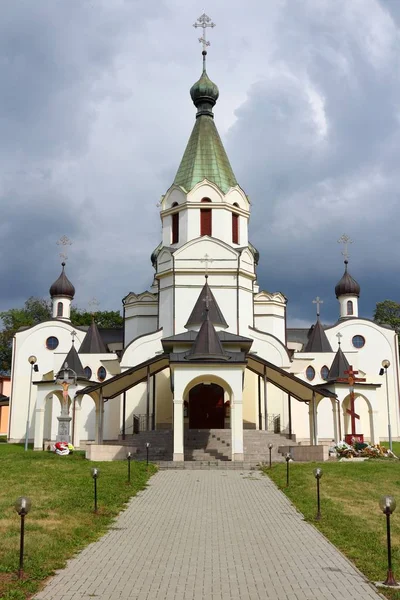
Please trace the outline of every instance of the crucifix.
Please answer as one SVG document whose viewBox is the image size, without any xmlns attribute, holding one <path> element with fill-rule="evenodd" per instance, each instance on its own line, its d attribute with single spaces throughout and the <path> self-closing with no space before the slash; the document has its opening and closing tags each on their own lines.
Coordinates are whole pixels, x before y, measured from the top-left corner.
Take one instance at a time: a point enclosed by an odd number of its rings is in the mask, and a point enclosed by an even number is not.
<svg viewBox="0 0 400 600">
<path fill-rule="evenodd" d="M 202 43 L 203 49 L 203 53 L 206 53 L 206 47 L 210 46 L 210 42 L 206 38 L 206 27 L 215 28 L 216 24 L 212 22 L 211 18 L 204 12 L 197 20 L 193 25 L 193 27 L 197 28 L 201 27 L 203 30 L 203 35 L 199 38 L 199 42 Z"/>
<path fill-rule="evenodd" d="M 324 303 L 325 302 L 318 297 L 320 296 L 317 296 L 312 302 L 317 305 L 317 317 L 321 316 L 320 315 L 320 305 Z"/>
<path fill-rule="evenodd" d="M 200 261 L 205 263 L 205 274 L 206 280 L 208 277 L 208 269 L 209 263 L 213 263 L 213 259 L 207 254 L 206 253 L 202 259 L 200 259 Z"/>
<path fill-rule="evenodd" d="M 94 297 L 89 301 L 89 311 L 92 317 L 92 320 L 94 320 L 96 314 L 100 304 L 98 300 Z"/>
<path fill-rule="evenodd" d="M 71 246 L 73 244 L 72 243 L 69 238 L 65 235 L 64 235 L 57 241 L 57 245 L 62 247 L 62 251 L 59 255 L 62 260 L 64 264 L 68 258 L 67 250 L 67 246 Z"/>
<path fill-rule="evenodd" d="M 341 343 L 341 339 L 343 336 L 339 331 L 336 335 L 336 336 L 338 340 L 338 344 L 340 347 Z"/>
<path fill-rule="evenodd" d="M 347 378 L 339 378 L 335 381 L 339 382 L 348 383 L 350 391 L 350 409 L 346 409 L 346 413 L 350 415 L 351 419 L 351 435 L 352 437 L 356 436 L 356 419 L 360 419 L 360 417 L 355 411 L 355 400 L 354 387 L 355 383 L 367 381 L 365 378 L 359 378 L 355 376 L 360 372 L 354 371 L 351 365 L 348 370 L 344 371 L 344 374 L 347 375 Z"/>
<path fill-rule="evenodd" d="M 343 257 L 344 256 L 346 264 L 347 264 L 349 256 L 348 248 L 349 244 L 353 243 L 353 242 L 350 238 L 350 237 L 345 234 L 344 234 L 339 238 L 338 243 L 343 244 L 344 248 L 342 252 Z"/>
</svg>

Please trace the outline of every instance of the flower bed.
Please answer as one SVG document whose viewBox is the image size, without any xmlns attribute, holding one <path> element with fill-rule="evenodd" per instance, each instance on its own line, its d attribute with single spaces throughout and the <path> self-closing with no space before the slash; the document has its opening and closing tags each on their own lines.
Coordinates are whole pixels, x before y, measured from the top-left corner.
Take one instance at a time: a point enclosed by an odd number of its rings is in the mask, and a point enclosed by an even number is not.
<svg viewBox="0 0 400 600">
<path fill-rule="evenodd" d="M 389 449 L 384 446 L 378 445 L 380 444 L 373 445 L 365 443 L 361 443 L 354 441 L 351 445 L 341 440 L 335 447 L 336 453 L 338 458 L 353 458 L 357 457 L 366 458 L 397 458 L 397 456 Z"/>
</svg>

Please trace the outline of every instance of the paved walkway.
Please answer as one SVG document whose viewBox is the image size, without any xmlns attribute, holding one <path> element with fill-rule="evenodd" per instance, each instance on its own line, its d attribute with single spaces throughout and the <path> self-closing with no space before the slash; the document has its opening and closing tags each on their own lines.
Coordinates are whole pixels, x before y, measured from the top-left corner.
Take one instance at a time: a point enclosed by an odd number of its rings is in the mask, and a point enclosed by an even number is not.
<svg viewBox="0 0 400 600">
<path fill-rule="evenodd" d="M 303 521 L 301 516 L 267 478 L 256 472 L 220 471 L 169 471 L 160 472 L 151 479 L 148 488 L 132 499 L 127 510 L 119 516 L 114 526 L 101 540 L 89 546 L 52 578 L 42 592 L 34 597 L 43 600 L 132 600 L 229 600 L 378 600 L 382 598 L 355 568 L 311 525 Z"/>
</svg>

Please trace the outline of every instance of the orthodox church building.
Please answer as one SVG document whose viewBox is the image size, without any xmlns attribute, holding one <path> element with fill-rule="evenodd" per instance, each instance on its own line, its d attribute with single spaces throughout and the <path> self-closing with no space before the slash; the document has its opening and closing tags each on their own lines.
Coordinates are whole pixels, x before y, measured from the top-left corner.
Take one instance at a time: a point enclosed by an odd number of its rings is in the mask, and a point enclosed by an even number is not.
<svg viewBox="0 0 400 600">
<path fill-rule="evenodd" d="M 184 461 L 188 431 L 224 432 L 232 461 L 243 461 L 246 457 L 246 431 L 259 431 L 261 443 L 266 443 L 265 431 L 282 435 L 282 444 L 301 442 L 303 446 L 329 445 L 355 432 L 376 443 L 387 438 L 390 424 L 392 439 L 400 439 L 398 347 L 396 332 L 359 316 L 360 286 L 350 274 L 346 258 L 344 274 L 335 289 L 338 305 L 338 321 L 330 327 L 321 325 L 318 300 L 317 321 L 311 329 L 289 329 L 286 324 L 286 297 L 280 292 L 260 291 L 257 279 L 258 251 L 249 240 L 250 200 L 236 179 L 214 121 L 214 108 L 220 91 L 207 75 L 203 50 L 203 72 L 189 92 L 196 110 L 194 126 L 174 180 L 161 201 L 162 238 L 150 257 L 155 278 L 149 291 L 128 293 L 123 300 L 124 330 L 99 330 L 94 320 L 90 328 L 74 327 L 70 320 L 70 307 L 76 292 L 63 267 L 60 275 L 50 288 L 54 314 L 52 320 L 19 331 L 14 338 L 8 441 L 21 443 L 27 435 L 38 451 L 57 439 L 70 439 L 76 447 L 92 447 L 91 457 L 106 457 L 104 448 L 118 448 L 118 442 L 147 431 L 169 440 L 172 460 Z M 348 382 L 350 366 L 360 381 Z"/>
</svg>

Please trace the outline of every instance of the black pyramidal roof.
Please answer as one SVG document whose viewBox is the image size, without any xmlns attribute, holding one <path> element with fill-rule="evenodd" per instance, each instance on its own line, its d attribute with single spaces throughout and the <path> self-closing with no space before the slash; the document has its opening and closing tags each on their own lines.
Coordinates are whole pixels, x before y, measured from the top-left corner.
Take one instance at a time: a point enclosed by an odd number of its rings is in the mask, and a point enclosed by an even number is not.
<svg viewBox="0 0 400 600">
<path fill-rule="evenodd" d="M 332 348 L 318 317 L 315 325 L 312 330 L 311 334 L 305 347 L 304 352 L 313 352 L 317 353 L 322 352 L 333 352 Z"/>
<path fill-rule="evenodd" d="M 338 350 L 332 363 L 328 376 L 327 381 L 334 381 L 340 378 L 346 378 L 345 370 L 346 372 L 350 366 L 345 355 L 344 354 L 340 346 L 339 346 Z"/>
<path fill-rule="evenodd" d="M 335 287 L 335 293 L 337 298 L 343 295 L 351 295 L 359 297 L 360 293 L 360 286 L 356 280 L 348 273 L 348 262 L 349 261 L 345 260 L 345 271 L 342 277 L 338 283 Z"/>
<path fill-rule="evenodd" d="M 62 365 L 63 369 L 66 365 L 76 373 L 77 377 L 83 379 L 87 379 L 81 362 L 77 352 L 75 348 L 74 344 L 72 344 L 71 348 Z"/>
<path fill-rule="evenodd" d="M 89 328 L 81 345 L 79 350 L 79 354 L 102 354 L 107 353 L 107 349 L 102 339 L 99 331 L 97 325 L 94 320 L 93 320 Z"/>
<path fill-rule="evenodd" d="M 229 357 L 223 348 L 222 344 L 214 327 L 209 318 L 209 312 L 206 308 L 206 317 L 198 333 L 195 341 L 190 351 L 186 356 L 187 360 L 229 360 Z"/>
<path fill-rule="evenodd" d="M 75 294 L 75 289 L 72 283 L 70 282 L 65 273 L 65 261 L 62 264 L 62 271 L 59 277 L 50 287 L 49 292 L 51 297 L 58 296 L 63 296 L 70 297 L 72 300 Z"/>
<path fill-rule="evenodd" d="M 205 322 L 206 318 L 215 326 L 219 326 L 226 329 L 228 326 L 213 294 L 208 284 L 206 274 L 206 282 L 203 287 L 198 298 L 190 316 L 185 326 L 186 329 L 190 329 Z M 208 304 L 209 308 L 207 317 L 206 312 L 207 314 L 206 306 Z"/>
</svg>

